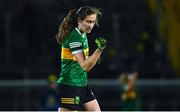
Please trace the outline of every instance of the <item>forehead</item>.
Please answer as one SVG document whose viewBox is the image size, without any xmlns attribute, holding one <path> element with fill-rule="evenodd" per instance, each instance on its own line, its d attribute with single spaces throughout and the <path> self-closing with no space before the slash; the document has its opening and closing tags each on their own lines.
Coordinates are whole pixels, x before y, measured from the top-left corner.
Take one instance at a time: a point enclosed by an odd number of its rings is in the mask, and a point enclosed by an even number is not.
<svg viewBox="0 0 180 112">
<path fill-rule="evenodd" d="M 84 20 L 96 20 L 97 14 L 92 14 L 87 16 L 86 16 Z"/>
</svg>

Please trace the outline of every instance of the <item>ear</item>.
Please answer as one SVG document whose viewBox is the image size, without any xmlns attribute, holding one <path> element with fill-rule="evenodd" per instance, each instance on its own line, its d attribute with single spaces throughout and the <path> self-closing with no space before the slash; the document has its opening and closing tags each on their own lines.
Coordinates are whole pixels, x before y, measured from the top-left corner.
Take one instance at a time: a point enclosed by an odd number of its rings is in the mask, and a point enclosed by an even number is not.
<svg viewBox="0 0 180 112">
<path fill-rule="evenodd" d="M 78 16 L 78 23 L 82 23 L 82 21 Z"/>
</svg>

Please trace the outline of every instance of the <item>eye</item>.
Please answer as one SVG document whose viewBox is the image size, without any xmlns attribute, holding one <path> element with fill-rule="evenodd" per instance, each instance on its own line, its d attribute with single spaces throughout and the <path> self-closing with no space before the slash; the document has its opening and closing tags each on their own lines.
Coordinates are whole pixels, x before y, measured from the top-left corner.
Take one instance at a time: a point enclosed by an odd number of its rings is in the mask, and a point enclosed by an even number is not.
<svg viewBox="0 0 180 112">
<path fill-rule="evenodd" d="M 87 20 L 85 21 L 90 24 L 93 23 L 93 24 L 97 21 Z"/>
</svg>

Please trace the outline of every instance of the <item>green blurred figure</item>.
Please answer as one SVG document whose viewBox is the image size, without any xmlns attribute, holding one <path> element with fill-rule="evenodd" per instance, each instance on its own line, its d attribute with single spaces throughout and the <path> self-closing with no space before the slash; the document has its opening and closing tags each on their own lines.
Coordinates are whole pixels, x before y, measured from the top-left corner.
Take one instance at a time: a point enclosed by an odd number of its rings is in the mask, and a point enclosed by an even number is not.
<svg viewBox="0 0 180 112">
<path fill-rule="evenodd" d="M 124 73 L 119 76 L 119 79 L 122 85 L 121 86 L 121 95 L 122 109 L 120 110 L 125 111 L 136 111 L 141 110 L 140 98 L 139 98 L 136 88 L 136 83 L 138 75 L 138 72 L 136 71 L 130 74 L 131 73 Z"/>
</svg>

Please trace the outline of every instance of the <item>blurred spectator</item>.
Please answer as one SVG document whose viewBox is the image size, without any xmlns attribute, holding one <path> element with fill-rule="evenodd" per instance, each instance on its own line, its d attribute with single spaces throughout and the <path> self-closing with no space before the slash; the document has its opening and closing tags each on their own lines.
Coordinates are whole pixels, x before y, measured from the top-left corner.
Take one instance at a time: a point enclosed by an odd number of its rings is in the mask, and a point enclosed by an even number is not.
<svg viewBox="0 0 180 112">
<path fill-rule="evenodd" d="M 140 100 L 136 89 L 136 83 L 138 75 L 138 73 L 139 72 L 135 71 L 132 73 L 124 73 L 120 74 L 119 78 L 118 78 L 120 81 L 122 85 L 121 86 L 121 95 L 122 109 L 120 110 L 127 111 L 136 111 L 141 109 L 140 106 L 141 108 L 140 104 Z"/>
<path fill-rule="evenodd" d="M 47 111 L 57 111 L 59 106 L 58 100 L 58 96 L 56 90 L 56 82 L 57 78 L 55 74 L 51 74 L 48 76 L 48 80 L 46 81 L 48 81 L 48 85 L 47 89 L 45 93 L 44 100 L 43 105 L 44 103 L 44 110 Z"/>
</svg>

